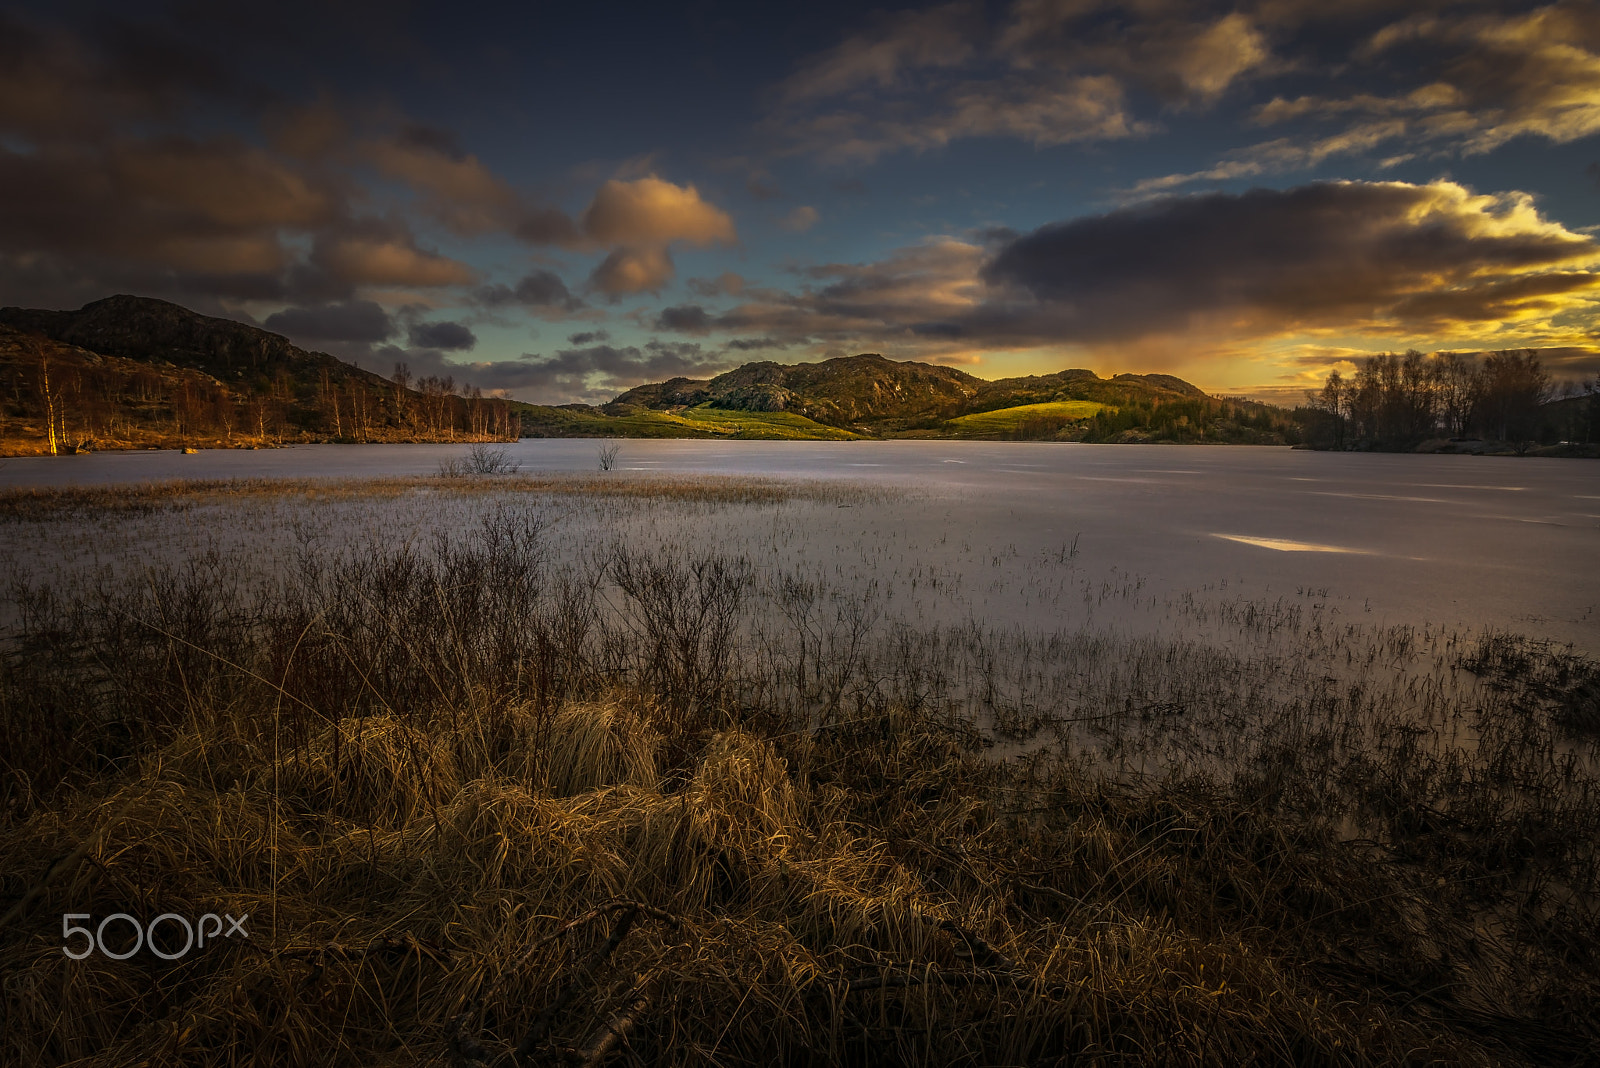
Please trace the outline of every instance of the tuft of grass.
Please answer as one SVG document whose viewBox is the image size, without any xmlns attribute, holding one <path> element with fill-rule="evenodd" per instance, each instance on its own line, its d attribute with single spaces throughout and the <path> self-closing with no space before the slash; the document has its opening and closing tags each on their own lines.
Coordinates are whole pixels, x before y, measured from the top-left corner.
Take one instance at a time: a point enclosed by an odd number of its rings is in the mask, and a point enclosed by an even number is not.
<svg viewBox="0 0 1600 1068">
<path fill-rule="evenodd" d="M 1600 663 L 1548 642 L 1537 641 L 1515 634 L 1495 632 L 1484 635 L 1462 661 L 1463 667 L 1486 680 L 1491 687 L 1507 695 L 1514 707 L 1527 716 L 1546 715 L 1563 733 L 1576 738 L 1600 739 Z"/>
<path fill-rule="evenodd" d="M 439 465 L 438 471 L 439 477 L 450 478 L 473 476 L 513 474 L 520 470 L 521 465 L 512 460 L 508 448 L 480 442 L 471 445 L 463 455 L 451 457 Z"/>
</svg>

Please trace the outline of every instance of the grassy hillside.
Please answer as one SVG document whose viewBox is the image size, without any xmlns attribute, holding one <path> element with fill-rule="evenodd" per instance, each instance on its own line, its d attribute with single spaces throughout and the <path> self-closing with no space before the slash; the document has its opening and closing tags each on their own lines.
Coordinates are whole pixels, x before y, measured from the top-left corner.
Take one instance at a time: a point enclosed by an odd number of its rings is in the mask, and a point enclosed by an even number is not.
<svg viewBox="0 0 1600 1068">
<path fill-rule="evenodd" d="M 1080 436 L 1082 421 L 1109 408 L 1151 411 L 1169 404 L 1217 404 L 1196 387 L 1173 376 L 1122 374 L 1104 380 L 1090 370 L 1072 369 L 1052 374 L 987 381 L 955 369 L 866 354 L 803 364 L 751 363 L 710 380 L 674 379 L 629 390 L 601 410 L 615 416 L 633 415 L 642 410 L 680 412 L 707 408 L 725 411 L 794 413 L 812 421 L 870 436 L 939 436 L 1042 439 Z"/>
<path fill-rule="evenodd" d="M 844 440 L 860 437 L 854 433 L 825 425 L 793 412 L 754 412 L 715 408 L 704 404 L 665 411 L 637 408 L 614 414 L 580 405 L 553 407 L 528 406 L 523 415 L 524 436 L 549 437 L 729 438 L 771 440 Z"/>
<path fill-rule="evenodd" d="M 605 408 L 609 413 L 635 407 L 667 409 L 705 405 L 727 410 L 757 412 L 791 412 L 820 423 L 857 432 L 879 434 L 929 425 L 965 412 L 986 382 L 953 368 L 910 362 L 895 362 L 873 353 L 809 363 L 789 365 L 765 362 L 747 364 L 710 380 L 675 379 L 665 383 L 640 386 L 623 394 Z"/>
<path fill-rule="evenodd" d="M 1066 427 L 1090 418 L 1108 406 L 1096 401 L 1071 400 L 1024 405 L 961 416 L 949 421 L 949 432 L 958 437 L 1031 440 L 1052 437 Z"/>
</svg>

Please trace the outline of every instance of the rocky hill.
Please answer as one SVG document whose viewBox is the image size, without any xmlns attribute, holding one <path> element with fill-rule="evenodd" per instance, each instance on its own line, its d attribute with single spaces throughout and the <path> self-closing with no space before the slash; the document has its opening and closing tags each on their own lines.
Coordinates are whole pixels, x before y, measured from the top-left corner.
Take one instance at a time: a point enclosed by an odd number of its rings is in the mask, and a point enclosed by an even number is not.
<svg viewBox="0 0 1600 1068">
<path fill-rule="evenodd" d="M 871 433 L 932 429 L 960 416 L 1028 405 L 1070 401 L 1090 401 L 1115 406 L 1186 399 L 1205 400 L 1208 396 L 1191 384 L 1172 376 L 1123 374 L 1104 380 L 1090 370 L 1076 369 L 1045 375 L 986 381 L 958 369 L 921 363 L 891 361 L 878 354 L 865 354 L 791 366 L 768 362 L 750 363 L 707 381 L 678 378 L 629 390 L 601 409 L 612 415 L 634 414 L 642 409 L 665 411 L 698 406 L 753 412 L 793 412 L 823 424 Z"/>
</svg>

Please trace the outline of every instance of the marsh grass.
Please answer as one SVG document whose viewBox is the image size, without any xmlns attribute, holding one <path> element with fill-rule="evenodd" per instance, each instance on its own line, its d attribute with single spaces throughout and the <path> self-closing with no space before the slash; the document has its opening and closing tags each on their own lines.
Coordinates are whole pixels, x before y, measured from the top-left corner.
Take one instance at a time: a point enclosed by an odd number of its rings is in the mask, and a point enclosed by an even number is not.
<svg viewBox="0 0 1600 1068">
<path fill-rule="evenodd" d="M 518 473 L 521 465 L 512 460 L 508 448 L 477 442 L 467 448 L 464 453 L 441 462 L 436 473 L 443 478 L 459 478 L 469 476 L 506 475 Z"/>
<path fill-rule="evenodd" d="M 469 461 L 458 462 L 448 475 L 371 478 L 266 478 L 193 480 L 185 479 L 131 484 L 0 488 L 0 523 L 71 519 L 116 514 L 150 514 L 191 509 L 201 505 L 235 503 L 251 499 L 280 501 L 297 499 L 318 502 L 390 500 L 410 494 L 442 492 L 462 496 L 560 496 L 650 499 L 721 505 L 769 504 L 793 500 L 859 503 L 892 495 L 892 491 L 819 480 L 750 478 L 733 476 L 644 475 L 616 481 L 585 474 L 519 473 L 506 455 L 484 459 L 485 470 L 469 470 Z"/>
<path fill-rule="evenodd" d="M 262 584 L 204 556 L 119 581 L 17 586 L 0 681 L 3 1033 L 8 1060 L 44 1064 L 1021 1064 L 1582 1064 L 1596 1054 L 1600 808 L 1595 739 L 1566 720 L 1594 665 L 1565 651 L 1497 634 L 1478 639 L 1414 628 L 1335 627 L 1300 604 L 1178 600 L 1171 608 L 1186 625 L 1231 628 L 1243 649 L 1178 638 L 905 622 L 876 585 L 841 588 L 816 570 L 764 568 L 714 549 L 600 540 L 571 555 L 515 496 L 486 510 L 475 532 L 404 545 L 302 543 L 289 569 Z M 251 941 L 217 943 L 180 961 L 64 957 L 59 914 L 251 914 Z M 762 505 L 786 490 L 685 480 L 652 482 L 698 503 Z M 153 508 L 197 495 L 282 492 L 283 484 L 150 489 Z M 1087 600 L 1137 597 L 1132 580 L 1083 584 Z M 414 492 L 414 480 L 371 487 L 292 486 L 290 492 Z"/>
</svg>

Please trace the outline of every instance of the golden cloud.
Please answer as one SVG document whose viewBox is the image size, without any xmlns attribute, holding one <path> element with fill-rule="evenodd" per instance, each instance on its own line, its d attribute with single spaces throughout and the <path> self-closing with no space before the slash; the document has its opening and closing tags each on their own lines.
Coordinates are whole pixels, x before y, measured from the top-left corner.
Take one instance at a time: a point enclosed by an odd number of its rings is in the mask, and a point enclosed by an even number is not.
<svg viewBox="0 0 1600 1068">
<path fill-rule="evenodd" d="M 320 245 L 315 255 L 319 264 L 347 283 L 355 285 L 442 286 L 472 283 L 477 275 L 467 265 L 432 252 L 419 249 L 405 240 L 396 237 L 340 236 Z"/>
<path fill-rule="evenodd" d="M 610 180 L 603 184 L 581 218 L 584 233 L 598 242 L 620 245 L 664 244 L 679 240 L 698 245 L 735 242 L 737 237 L 731 216 L 702 199 L 694 185 L 679 186 L 651 175 L 630 181 Z"/>
</svg>

